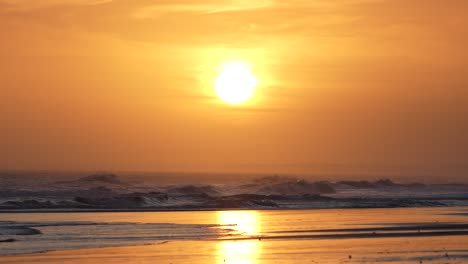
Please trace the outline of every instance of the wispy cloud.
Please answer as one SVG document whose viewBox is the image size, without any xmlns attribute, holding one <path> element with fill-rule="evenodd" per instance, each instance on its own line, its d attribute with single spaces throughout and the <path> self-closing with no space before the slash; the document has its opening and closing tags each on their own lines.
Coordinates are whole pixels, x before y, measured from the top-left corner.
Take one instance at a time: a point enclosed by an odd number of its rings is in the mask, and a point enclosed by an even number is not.
<svg viewBox="0 0 468 264">
<path fill-rule="evenodd" d="M 161 14 L 172 13 L 182 13 L 205 14 L 211 14 L 227 12 L 242 11 L 259 9 L 269 7 L 274 5 L 273 0 L 253 0 L 251 1 L 239 0 L 233 1 L 199 1 L 192 3 L 176 1 L 169 4 L 154 4 L 140 7 L 133 13 L 133 17 L 138 18 L 152 18 L 160 16 Z"/>
<path fill-rule="evenodd" d="M 108 3 L 114 0 L 42 0 L 0 0 L 0 12 L 3 6 L 4 11 L 23 11 L 54 7 L 67 6 L 93 6 Z"/>
<path fill-rule="evenodd" d="M 65 1 L 61 0 L 0 0 L 0 3 L 7 4 L 16 7 L 29 8 L 33 8 L 53 6 L 59 6 L 80 5 L 95 5 L 110 2 L 113 0 L 69 0 Z"/>
</svg>

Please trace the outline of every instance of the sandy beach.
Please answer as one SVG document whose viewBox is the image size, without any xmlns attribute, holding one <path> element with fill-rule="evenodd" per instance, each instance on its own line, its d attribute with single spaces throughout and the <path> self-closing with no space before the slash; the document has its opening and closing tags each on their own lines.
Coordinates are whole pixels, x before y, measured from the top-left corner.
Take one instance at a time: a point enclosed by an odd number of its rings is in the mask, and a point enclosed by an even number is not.
<svg viewBox="0 0 468 264">
<path fill-rule="evenodd" d="M 457 208 L 422 208 L 315 210 L 232 211 L 109 213 L 1 214 L 0 219 L 4 221 L 17 221 L 26 217 L 37 222 L 29 222 L 34 228 L 41 231 L 41 235 L 17 236 L 18 242 L 2 243 L 3 250 L 8 246 L 13 250 L 33 248 L 50 250 L 29 254 L 4 254 L 0 259 L 0 263 L 85 263 L 94 264 L 103 262 L 114 263 L 222 263 L 242 264 L 269 263 L 468 263 L 468 222 L 465 214 L 467 207 Z M 103 219 L 107 220 L 104 226 L 114 229 L 116 236 L 100 230 Z M 77 217 L 86 221 L 87 225 L 77 225 L 79 222 L 66 222 Z M 135 223 L 123 225 L 119 230 L 114 224 L 122 224 L 122 221 Z M 167 227 L 160 225 L 169 221 L 177 225 Z M 208 230 L 225 230 L 220 233 L 212 233 Z M 54 225 L 48 224 L 51 219 L 55 219 Z M 78 227 L 79 232 L 74 233 Z"/>
<path fill-rule="evenodd" d="M 72 263 L 95 264 L 104 262 L 113 263 L 192 263 L 196 264 L 211 263 L 253 264 L 258 263 L 286 263 L 290 264 L 301 263 L 421 263 L 468 263 L 468 236 L 460 237 L 427 238 L 358 239 L 332 240 L 264 240 L 240 241 L 234 242 L 198 241 L 172 242 L 154 245 L 61 251 L 15 256 L 4 256 L 0 257 L 0 263 Z"/>
</svg>

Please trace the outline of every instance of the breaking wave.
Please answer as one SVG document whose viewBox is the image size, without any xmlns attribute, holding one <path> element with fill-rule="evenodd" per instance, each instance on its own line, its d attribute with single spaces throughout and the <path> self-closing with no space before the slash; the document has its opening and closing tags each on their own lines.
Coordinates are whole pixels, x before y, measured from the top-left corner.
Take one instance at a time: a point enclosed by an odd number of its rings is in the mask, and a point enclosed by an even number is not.
<svg viewBox="0 0 468 264">
<path fill-rule="evenodd" d="M 449 206 L 459 206 L 468 205 L 468 185 L 431 185 L 419 183 L 403 184 L 386 179 L 375 181 L 319 181 L 315 182 L 297 178 L 277 176 L 266 177 L 226 184 L 159 184 L 154 182 L 136 181 L 128 180 L 113 174 L 97 174 L 66 181 L 55 181 L 50 179 L 34 177 L 13 178 L 0 175 L 0 210 L 6 211 L 11 210 L 193 210 L 216 209 L 292 209 L 315 208 L 359 208 L 392 207 Z"/>
</svg>

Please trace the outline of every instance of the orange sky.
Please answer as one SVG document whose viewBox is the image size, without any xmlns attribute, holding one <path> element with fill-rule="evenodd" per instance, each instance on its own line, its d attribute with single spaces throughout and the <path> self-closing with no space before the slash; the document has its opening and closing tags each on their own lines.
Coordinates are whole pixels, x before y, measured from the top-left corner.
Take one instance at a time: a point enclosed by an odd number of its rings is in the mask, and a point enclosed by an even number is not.
<svg viewBox="0 0 468 264">
<path fill-rule="evenodd" d="M 468 174 L 468 22 L 466 16 L 467 0 L 305 0 L 301 1 L 237 0 L 174 0 L 168 1 L 128 0 L 0 0 L 0 169 L 175 171 L 197 171 L 289 173 L 312 174 L 321 173 L 438 175 L 457 180 Z M 215 97 L 213 85 L 217 67 L 229 60 L 242 60 L 250 63 L 259 83 L 255 98 L 245 105 L 229 106 Z"/>
</svg>

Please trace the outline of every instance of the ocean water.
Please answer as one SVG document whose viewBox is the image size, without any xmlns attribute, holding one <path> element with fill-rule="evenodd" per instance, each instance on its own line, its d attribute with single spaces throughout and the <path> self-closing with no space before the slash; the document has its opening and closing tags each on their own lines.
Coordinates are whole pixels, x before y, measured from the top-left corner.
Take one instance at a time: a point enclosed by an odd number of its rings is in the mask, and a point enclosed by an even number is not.
<svg viewBox="0 0 468 264">
<path fill-rule="evenodd" d="M 47 259 L 50 253 L 45 252 L 75 249 L 97 249 L 87 255 L 88 261 L 98 252 L 107 248 L 125 248 L 111 253 L 99 253 L 100 259 L 113 258 L 122 253 L 118 259 L 125 263 L 126 257 L 137 258 L 142 263 L 160 263 L 151 261 L 172 261 L 167 263 L 248 263 L 300 263 L 297 258 L 310 263 L 335 263 L 342 262 L 375 263 L 416 263 L 420 261 L 432 263 L 468 263 L 468 207 L 444 207 L 440 208 L 349 209 L 289 210 L 243 210 L 219 211 L 151 212 L 28 213 L 0 213 L 0 240 L 12 242 L 0 242 L 0 263 L 25 263 L 38 261 L 41 263 L 63 263 L 59 260 Z M 84 257 L 77 252 L 70 263 L 82 263 Z M 172 245 L 183 246 L 184 251 L 176 251 Z M 25 254 L 43 252 L 38 256 Z M 73 251 L 62 251 L 73 255 Z M 46 262 L 41 262 L 41 258 L 46 258 Z"/>
<path fill-rule="evenodd" d="M 5 174 L 0 172 L 0 212 L 31 211 L 80 211 L 145 210 L 149 211 L 251 209 L 308 209 L 331 208 L 367 208 L 468 206 L 468 184 L 433 184 L 410 182 L 397 182 L 387 179 L 372 181 L 361 180 L 347 181 L 322 181 L 284 176 L 271 176 L 245 179 L 236 177 L 229 182 L 193 183 L 180 180 L 176 183 L 164 183 L 151 178 L 128 177 L 111 174 L 100 174 L 79 176 L 65 175 Z"/>
</svg>

